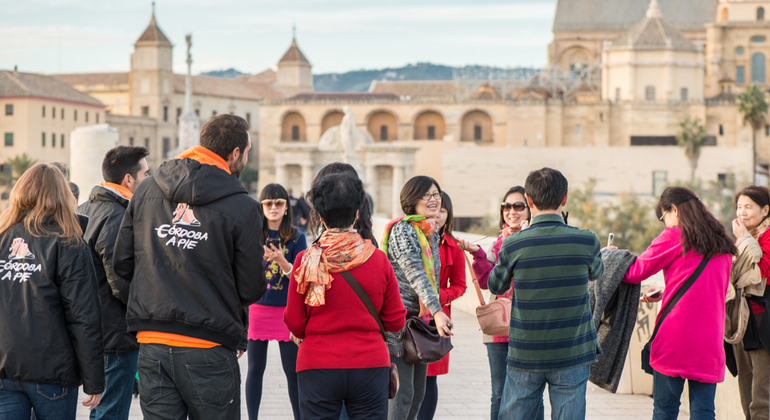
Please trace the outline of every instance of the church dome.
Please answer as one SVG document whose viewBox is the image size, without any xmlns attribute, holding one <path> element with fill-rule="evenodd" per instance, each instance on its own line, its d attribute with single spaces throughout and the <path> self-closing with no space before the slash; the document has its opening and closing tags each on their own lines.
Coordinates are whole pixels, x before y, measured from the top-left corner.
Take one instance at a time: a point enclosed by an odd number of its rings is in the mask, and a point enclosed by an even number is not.
<svg viewBox="0 0 770 420">
<path fill-rule="evenodd" d="M 612 44 L 612 49 L 663 50 L 694 51 L 698 51 L 698 48 L 673 26 L 662 19 L 662 15 L 657 0 L 651 0 L 648 10 L 644 19 L 636 24 L 627 32 L 617 39 Z"/>
</svg>

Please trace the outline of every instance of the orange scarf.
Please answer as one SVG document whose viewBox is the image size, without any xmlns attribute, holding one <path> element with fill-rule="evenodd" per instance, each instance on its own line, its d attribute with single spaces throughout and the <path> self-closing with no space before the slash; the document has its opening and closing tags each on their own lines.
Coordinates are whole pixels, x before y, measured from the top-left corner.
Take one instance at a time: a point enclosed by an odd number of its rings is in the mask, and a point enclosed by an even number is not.
<svg viewBox="0 0 770 420">
<path fill-rule="evenodd" d="M 98 184 L 105 188 L 113 190 L 119 194 L 123 197 L 129 200 L 132 198 L 133 193 L 128 189 L 123 186 L 118 184 L 105 182 L 102 182 Z"/>
<path fill-rule="evenodd" d="M 343 229 L 331 229 L 324 232 L 321 236 L 304 254 L 297 272 L 296 280 L 298 284 L 297 292 L 305 296 L 305 304 L 312 307 L 320 306 L 325 304 L 325 290 L 331 287 L 332 277 L 329 273 L 338 273 L 350 270 L 366 262 L 376 249 L 370 240 L 364 240 L 355 230 Z"/>
<path fill-rule="evenodd" d="M 176 159 L 190 158 L 204 164 L 215 166 L 225 171 L 229 174 L 231 174 L 229 167 L 224 159 L 210 150 L 202 146 L 196 146 L 181 153 Z"/>
</svg>

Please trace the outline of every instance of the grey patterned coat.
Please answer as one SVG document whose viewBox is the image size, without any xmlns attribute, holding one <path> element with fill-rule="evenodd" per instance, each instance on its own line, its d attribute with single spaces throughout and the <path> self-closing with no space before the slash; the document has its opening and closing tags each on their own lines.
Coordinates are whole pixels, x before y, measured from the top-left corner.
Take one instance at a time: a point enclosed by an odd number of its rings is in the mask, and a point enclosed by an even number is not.
<svg viewBox="0 0 770 420">
<path fill-rule="evenodd" d="M 441 310 L 440 300 L 433 290 L 423 267 L 421 256 L 421 248 L 418 235 L 410 222 L 401 221 L 394 225 L 391 231 L 388 246 L 388 257 L 393 267 L 398 283 L 402 301 L 408 313 L 418 313 L 420 309 L 420 299 L 424 303 L 427 309 L 433 314 Z M 436 231 L 429 239 L 434 260 L 434 270 L 436 282 L 440 280 L 439 235 Z M 402 344 L 397 333 L 387 333 L 388 348 L 392 355 L 400 356 L 402 352 Z"/>
</svg>

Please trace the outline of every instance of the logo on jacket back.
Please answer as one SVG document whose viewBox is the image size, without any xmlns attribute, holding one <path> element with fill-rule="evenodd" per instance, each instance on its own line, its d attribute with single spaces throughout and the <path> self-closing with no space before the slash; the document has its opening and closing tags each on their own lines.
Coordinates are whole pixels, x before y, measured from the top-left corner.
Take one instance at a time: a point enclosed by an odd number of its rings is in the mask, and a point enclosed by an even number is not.
<svg viewBox="0 0 770 420">
<path fill-rule="evenodd" d="M 184 249 L 193 249 L 199 242 L 208 240 L 208 233 L 185 229 L 185 227 L 200 227 L 201 223 L 195 216 L 192 208 L 186 203 L 179 203 L 176 208 L 172 213 L 172 225 L 164 224 L 155 229 L 159 238 L 165 238 L 170 237 L 165 243 L 166 246 L 174 246 Z"/>
<path fill-rule="evenodd" d="M 8 258 L 11 260 L 33 259 L 36 257 L 29 250 L 28 244 L 24 242 L 23 238 L 15 238 L 12 243 L 10 250 L 11 252 Z"/>
<path fill-rule="evenodd" d="M 175 225 L 179 224 L 180 225 L 198 227 L 202 225 L 195 217 L 193 211 L 188 204 L 184 203 L 179 203 L 175 211 L 173 212 L 174 218 L 172 222 Z"/>
<path fill-rule="evenodd" d="M 23 238 L 14 238 L 9 249 L 10 253 L 8 257 L 8 261 L 0 260 L 0 280 L 6 280 L 23 282 L 28 281 L 32 273 L 42 271 L 42 265 L 23 261 L 35 259 L 35 255 L 31 253 L 28 245 Z"/>
</svg>

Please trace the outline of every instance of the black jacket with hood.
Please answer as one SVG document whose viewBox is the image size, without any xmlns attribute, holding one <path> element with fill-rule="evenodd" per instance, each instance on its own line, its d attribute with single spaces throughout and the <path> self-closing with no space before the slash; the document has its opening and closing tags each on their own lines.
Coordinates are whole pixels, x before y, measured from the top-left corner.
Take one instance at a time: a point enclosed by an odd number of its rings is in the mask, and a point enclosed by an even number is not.
<svg viewBox="0 0 770 420">
<path fill-rule="evenodd" d="M 93 265 L 87 245 L 80 237 L 68 244 L 58 236 L 36 237 L 30 234 L 21 222 L 0 235 L 0 378 L 73 387 L 83 384 L 84 392 L 90 395 L 102 393 L 105 385 L 100 303 Z"/>
<path fill-rule="evenodd" d="M 259 203 L 250 196 L 236 177 L 215 166 L 185 158 L 164 162 L 152 176 L 140 184 L 129 203 L 115 244 L 114 265 L 117 275 L 131 282 L 127 312 L 127 323 L 129 332 L 150 331 L 177 334 L 212 341 L 235 351 L 243 339 L 247 320 L 242 308 L 257 301 L 266 289 L 262 241 L 262 213 Z"/>
<path fill-rule="evenodd" d="M 90 247 L 96 273 L 102 307 L 102 323 L 105 352 L 116 353 L 120 354 L 138 350 L 139 346 L 134 335 L 127 332 L 126 315 L 126 305 L 128 301 L 129 287 L 129 282 L 121 278 L 115 273 L 113 263 L 113 251 L 118 232 L 129 201 L 116 191 L 97 184 L 92 190 L 88 201 L 78 207 L 78 212 L 89 217 L 89 223 L 84 232 L 84 238 Z"/>
</svg>

